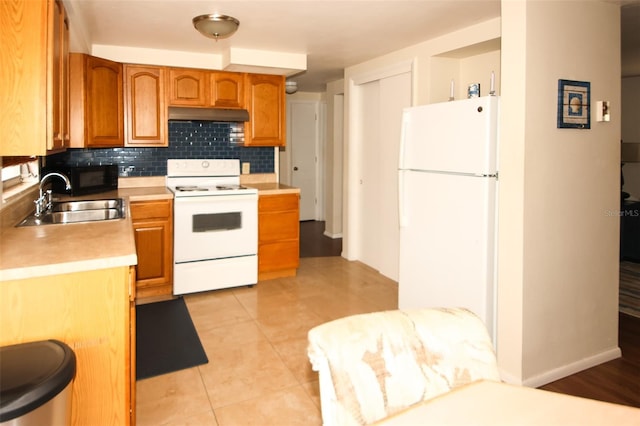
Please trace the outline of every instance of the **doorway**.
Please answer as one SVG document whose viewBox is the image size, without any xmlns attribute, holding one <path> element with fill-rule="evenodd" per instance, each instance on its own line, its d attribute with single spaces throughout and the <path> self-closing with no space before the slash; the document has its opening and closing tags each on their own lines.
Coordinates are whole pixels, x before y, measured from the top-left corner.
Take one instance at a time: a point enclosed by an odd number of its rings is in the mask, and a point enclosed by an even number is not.
<svg viewBox="0 0 640 426">
<path fill-rule="evenodd" d="M 290 178 L 289 182 L 292 186 L 300 188 L 300 221 L 311 220 L 322 220 L 322 198 L 321 183 L 322 177 L 320 172 L 322 160 L 321 154 L 320 121 L 320 105 L 319 101 L 291 100 L 287 102 L 287 110 L 289 161 L 285 162 L 288 166 L 287 174 Z"/>
</svg>

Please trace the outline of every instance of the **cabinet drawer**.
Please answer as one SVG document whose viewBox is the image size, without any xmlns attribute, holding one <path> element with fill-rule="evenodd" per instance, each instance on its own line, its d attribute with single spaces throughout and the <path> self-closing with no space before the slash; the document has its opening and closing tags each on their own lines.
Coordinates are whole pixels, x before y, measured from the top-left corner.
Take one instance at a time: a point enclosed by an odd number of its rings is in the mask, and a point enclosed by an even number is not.
<svg viewBox="0 0 640 426">
<path fill-rule="evenodd" d="M 161 201 L 148 201 L 132 202 L 130 205 L 132 220 L 136 220 L 154 218 L 169 218 L 171 215 L 171 200 L 163 200 Z"/>
<path fill-rule="evenodd" d="M 299 200 L 299 194 L 293 193 L 294 194 L 270 195 L 263 195 L 259 197 L 258 206 L 259 212 L 268 211 L 273 211 L 298 210 Z"/>
<path fill-rule="evenodd" d="M 282 211 L 284 212 L 270 213 L 264 213 L 259 215 L 259 225 L 258 229 L 259 239 L 258 237 L 259 242 L 298 239 L 299 237 L 299 228 L 298 211 Z"/>
<path fill-rule="evenodd" d="M 258 260 L 259 266 L 258 265 L 259 272 L 265 272 L 284 269 L 294 269 L 298 267 L 299 263 L 299 242 L 297 241 L 275 242 L 273 243 L 259 244 Z"/>
</svg>

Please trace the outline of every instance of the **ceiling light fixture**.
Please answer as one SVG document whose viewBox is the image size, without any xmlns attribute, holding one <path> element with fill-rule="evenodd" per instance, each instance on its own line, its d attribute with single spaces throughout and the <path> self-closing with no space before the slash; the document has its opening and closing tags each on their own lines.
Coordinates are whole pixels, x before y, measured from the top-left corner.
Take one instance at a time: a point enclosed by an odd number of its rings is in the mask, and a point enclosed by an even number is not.
<svg viewBox="0 0 640 426">
<path fill-rule="evenodd" d="M 236 32 L 239 26 L 239 21 L 231 16 L 215 14 L 206 14 L 195 17 L 192 21 L 194 26 L 200 33 L 209 38 L 212 38 L 216 40 L 229 37 Z"/>
<path fill-rule="evenodd" d="M 292 94 L 296 93 L 298 89 L 297 84 L 297 82 L 293 81 L 286 81 L 285 84 L 285 92 L 288 94 Z"/>
</svg>

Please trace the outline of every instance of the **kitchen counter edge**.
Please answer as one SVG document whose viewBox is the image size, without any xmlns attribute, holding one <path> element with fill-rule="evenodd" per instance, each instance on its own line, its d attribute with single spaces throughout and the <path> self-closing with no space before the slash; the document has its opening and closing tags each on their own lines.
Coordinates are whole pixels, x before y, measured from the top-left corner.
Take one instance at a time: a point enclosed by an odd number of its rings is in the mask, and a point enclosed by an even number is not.
<svg viewBox="0 0 640 426">
<path fill-rule="evenodd" d="M 270 182 L 268 183 L 253 183 L 245 184 L 246 187 L 257 189 L 259 195 L 271 195 L 291 193 L 300 194 L 300 188 L 294 187 L 287 185 L 275 182 Z"/>
<path fill-rule="evenodd" d="M 137 259 L 133 229 L 129 205 L 131 202 L 174 198 L 173 194 L 164 186 L 121 188 L 113 191 L 74 198 L 83 199 L 124 198 L 127 202 L 127 214 L 125 218 L 111 221 L 91 222 L 60 225 L 49 225 L 25 227 L 9 227 L 0 229 L 0 282 L 23 279 L 124 266 L 137 265 Z M 31 244 L 24 243 L 31 240 Z"/>
</svg>

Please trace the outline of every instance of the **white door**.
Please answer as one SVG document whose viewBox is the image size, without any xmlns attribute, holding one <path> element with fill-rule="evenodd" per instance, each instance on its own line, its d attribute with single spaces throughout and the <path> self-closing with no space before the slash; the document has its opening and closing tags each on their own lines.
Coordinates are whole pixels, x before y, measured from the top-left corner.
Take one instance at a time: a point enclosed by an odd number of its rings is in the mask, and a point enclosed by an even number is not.
<svg viewBox="0 0 640 426">
<path fill-rule="evenodd" d="M 291 154 L 291 182 L 292 186 L 300 188 L 300 220 L 314 220 L 319 218 L 316 209 L 318 198 L 317 190 L 318 130 L 318 102 L 301 102 L 289 101 L 290 142 Z"/>
<path fill-rule="evenodd" d="M 398 226 L 398 168 L 402 113 L 403 109 L 409 105 L 411 100 L 411 74 L 407 72 L 384 78 L 360 86 L 360 105 L 361 119 L 358 124 L 359 133 L 362 138 L 359 186 L 358 224 L 349 224 L 359 226 L 357 235 L 360 260 L 392 279 L 397 280 L 398 274 L 399 231 Z"/>
</svg>

